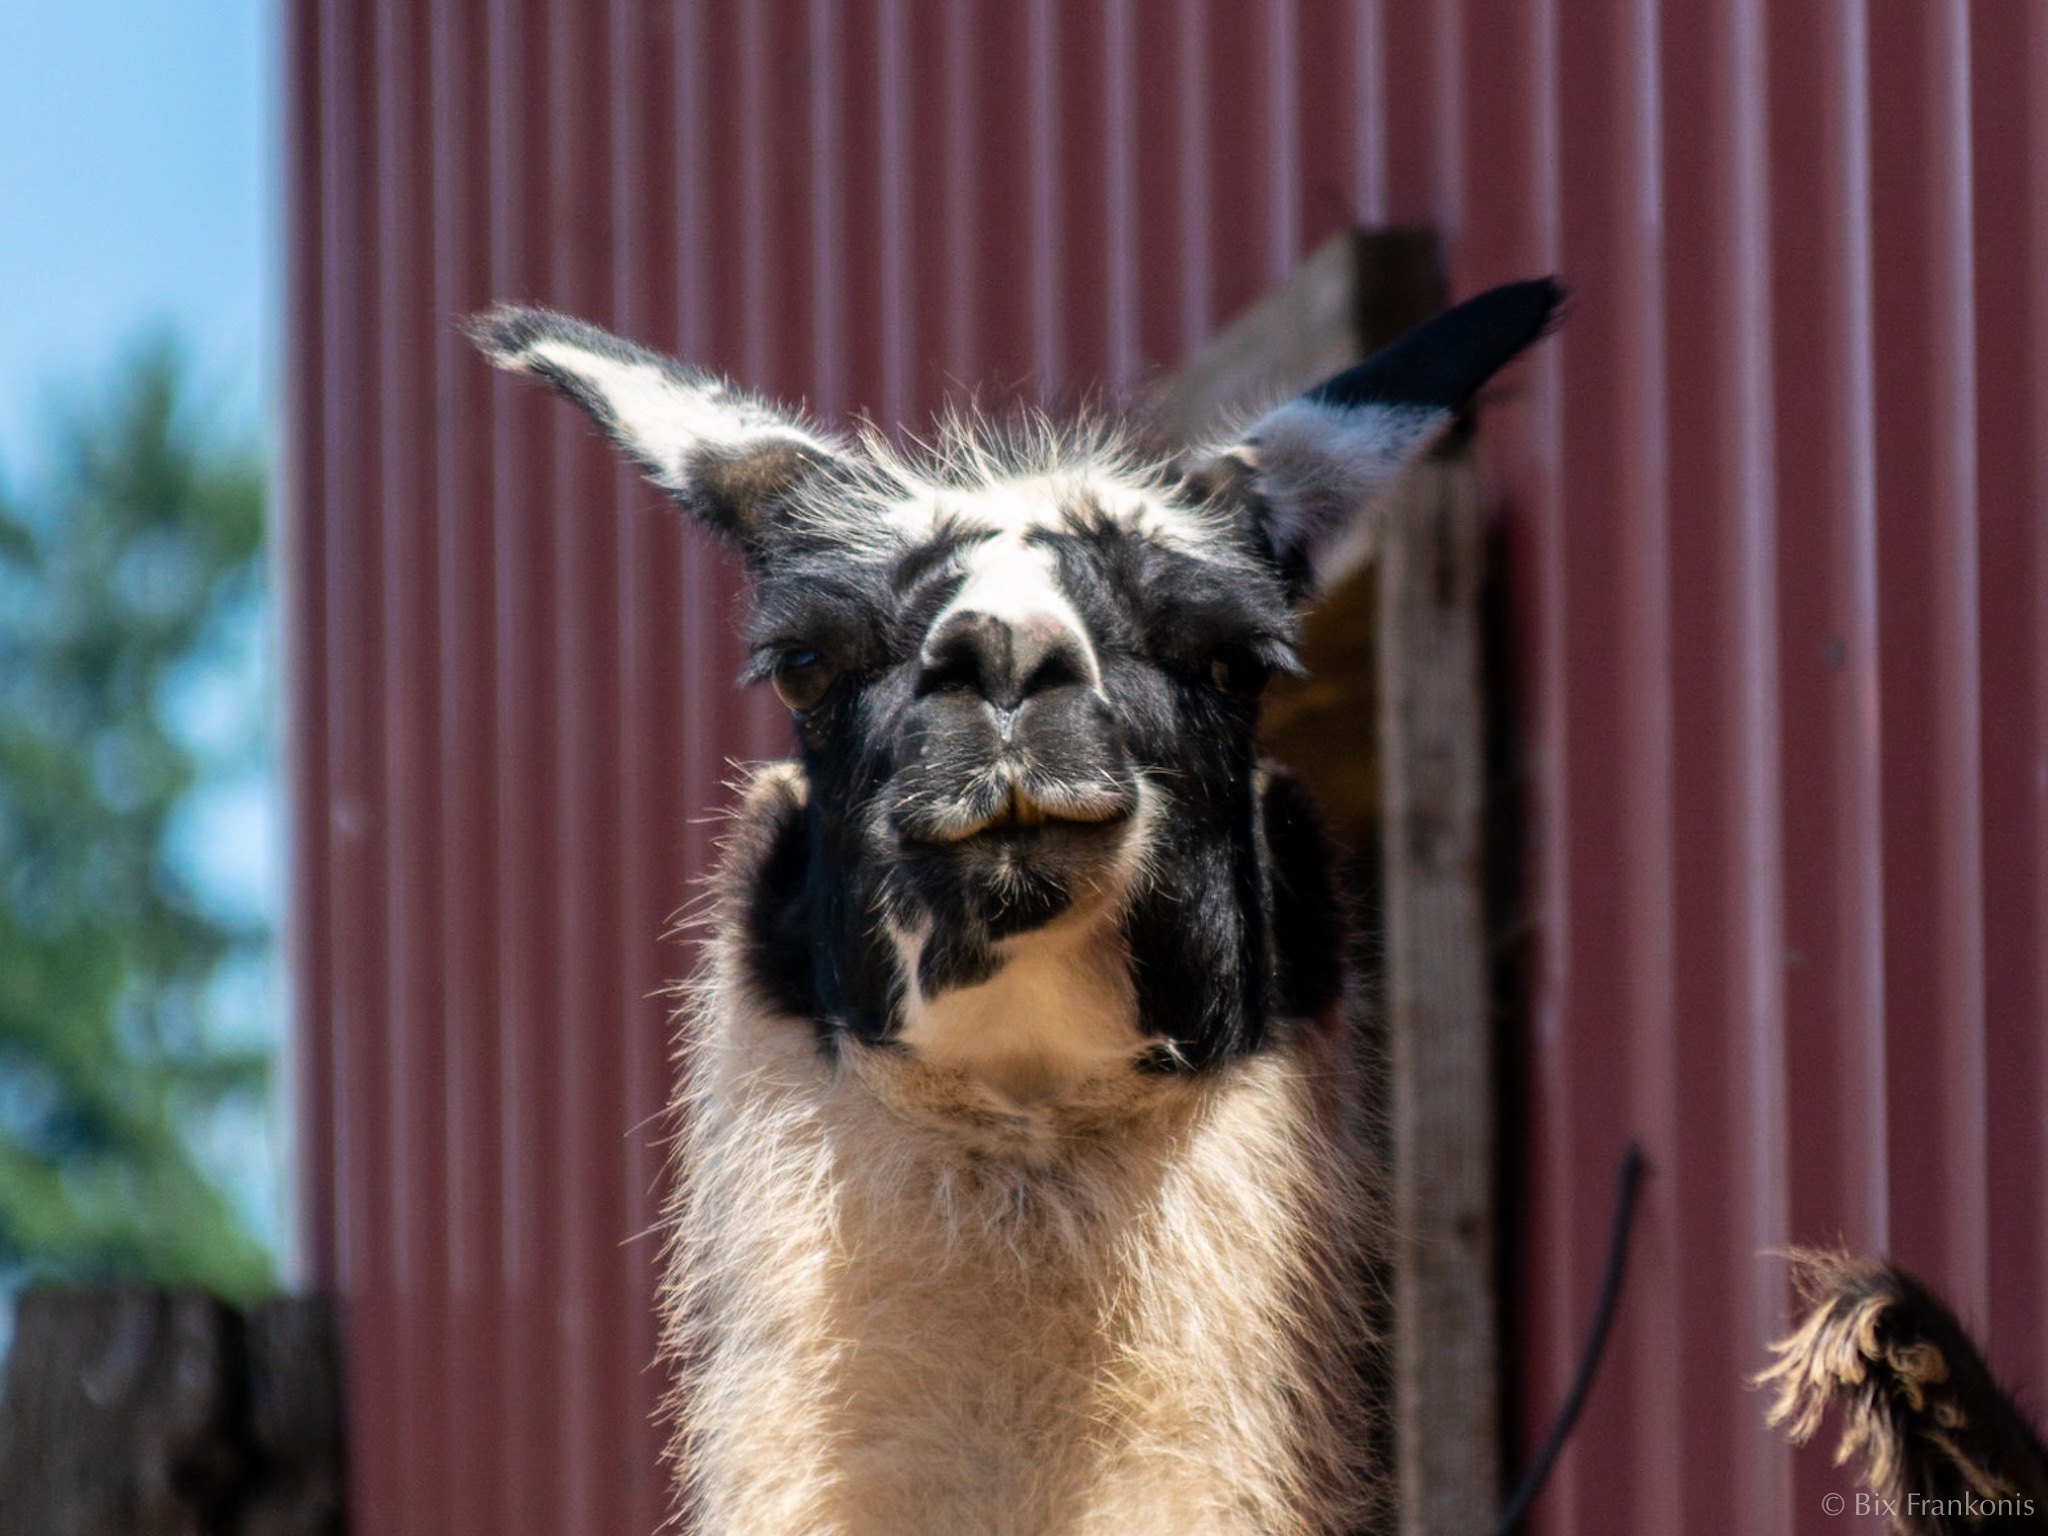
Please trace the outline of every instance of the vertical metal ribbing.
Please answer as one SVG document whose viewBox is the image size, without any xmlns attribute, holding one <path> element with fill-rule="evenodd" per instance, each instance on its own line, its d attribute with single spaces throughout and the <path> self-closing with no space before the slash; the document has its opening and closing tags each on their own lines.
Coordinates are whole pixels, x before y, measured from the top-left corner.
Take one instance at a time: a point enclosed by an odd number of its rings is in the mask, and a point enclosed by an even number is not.
<svg viewBox="0 0 2048 1536">
<path fill-rule="evenodd" d="M 446 1162 L 441 1090 L 446 1074 L 439 977 L 446 959 L 440 898 L 438 707 L 446 680 L 435 667 L 414 668 L 410 659 L 435 655 L 436 540 L 433 516 L 432 301 L 428 14 L 422 7 L 384 3 L 373 7 L 374 104 L 368 148 L 375 158 L 375 240 L 358 258 L 374 267 L 376 286 L 374 391 L 381 420 L 365 460 L 375 468 L 375 498 L 382 512 L 370 578 L 378 582 L 384 665 L 377 711 L 383 807 L 369 835 L 383 910 L 384 953 L 368 970 L 377 979 L 385 1080 L 365 1086 L 355 1112 L 384 1141 L 392 1178 L 385 1221 L 392 1307 L 382 1315 L 358 1317 L 356 1326 L 384 1332 L 405 1381 L 437 1382 L 446 1370 Z M 446 1424 L 430 1391 L 412 1391 L 392 1402 L 398 1509 L 405 1528 L 422 1531 L 446 1529 Z M 367 1112 L 373 1103 L 387 1108 L 373 1120 Z"/>
<path fill-rule="evenodd" d="M 495 843 L 499 782 L 490 746 L 497 691 L 491 623 L 497 558 L 489 513 L 494 498 L 490 378 L 453 322 L 489 303 L 489 50 L 476 44 L 484 34 L 486 0 L 437 0 L 431 9 L 432 302 L 425 319 L 434 336 L 435 664 L 440 672 L 439 817 L 442 964 L 437 998 L 445 1055 L 437 1111 L 444 1121 L 446 1305 L 437 1391 L 428 1403 L 446 1434 L 440 1515 L 450 1536 L 494 1536 L 510 1523 L 501 1499 L 506 1424 L 497 1135 L 499 1122 L 500 990 L 495 944 L 503 910 Z"/>
<path fill-rule="evenodd" d="M 1870 132 L 1873 304 L 1879 739 L 1882 805 L 1890 1246 L 1976 1312 L 1984 1297 L 1983 992 L 1975 452 L 1966 7 L 1959 3 L 1870 12 L 1867 60 Z"/>
<path fill-rule="evenodd" d="M 2048 542 L 2039 509 L 2048 504 L 2048 456 L 2041 427 L 2048 401 L 2048 253 L 2036 210 L 2048 188 L 2048 105 L 2038 84 L 2048 66 L 2048 19 L 2032 8 L 1979 8 L 1971 17 L 1971 125 L 1979 535 L 1983 885 L 1984 909 L 1989 1271 L 1984 1324 L 2006 1370 L 2037 1385 L 2048 1381 L 2048 1218 L 2038 1192 L 2048 1161 L 2048 1125 L 2040 1111 L 2048 1073 L 2048 715 Z"/>
<path fill-rule="evenodd" d="M 1761 15 L 1671 9 L 1660 39 L 1662 186 L 1687 192 L 1664 197 L 1666 362 L 1661 388 L 1667 416 L 1668 694 L 1674 755 L 1672 973 L 1673 1130 L 1665 1158 L 1675 1257 L 1670 1377 L 1678 1383 L 1707 1380 L 1761 1361 L 1763 1340 L 1778 1327 L 1782 1277 L 1762 1253 L 1782 1231 L 1782 917 L 1778 897 L 1779 836 L 1776 621 L 1769 351 L 1772 327 L 1763 268 L 1769 246 L 1763 148 Z M 1666 1460 L 1682 1529 L 1724 1522 L 1762 1533 L 1790 1529 L 1784 1452 L 1766 1438 L 1753 1403 L 1737 1394 L 1680 1392 L 1675 1437 L 1685 1454 Z M 1731 1341 L 1749 1341 L 1742 1360 L 1727 1359 Z"/>
<path fill-rule="evenodd" d="M 773 704 L 734 696 L 733 564 L 662 511 L 554 400 L 486 374 L 445 322 L 495 297 L 579 307 L 767 391 L 912 420 L 961 388 L 1064 398 L 1173 367 L 1305 248 L 1351 217 L 1437 225 L 1457 290 L 1558 268 L 1578 292 L 1568 324 L 1489 404 L 1479 446 L 1498 495 L 1527 979 L 1514 1032 L 1513 1423 L 1540 1422 L 1567 1377 L 1593 1280 L 1610 1159 L 1624 1135 L 1647 1134 L 1657 1171 L 1621 1334 L 1538 1525 L 1824 1531 L 1825 1458 L 1779 1451 L 1738 1383 L 1785 1297 L 1759 1246 L 1794 1238 L 1896 1246 L 1955 1290 L 2022 1386 L 2048 1378 L 2041 1190 L 2048 1187 L 2048 819 L 2039 785 L 2048 738 L 2040 356 L 2048 350 L 2048 257 L 2027 216 L 2048 194 L 2048 28 L 2031 8 L 1629 4 L 1599 20 L 1554 0 L 1292 0 L 940 6 L 925 0 L 780 0 L 760 8 L 563 0 L 315 3 L 290 9 L 287 527 L 295 1053 L 305 1271 L 346 1303 L 360 1521 L 370 1530 L 646 1529 L 662 1501 L 648 1309 L 656 1149 L 640 1129 L 670 1075 L 656 983 L 690 961 L 654 938 L 706 867 L 730 765 L 787 744 Z"/>
<path fill-rule="evenodd" d="M 501 1116 L 493 1132 L 504 1322 L 495 1344 L 503 1360 L 502 1504 L 509 1532 L 530 1536 L 557 1524 L 556 1491 L 563 1473 L 553 1431 L 559 1390 L 551 1350 L 556 1335 L 547 1176 L 563 1155 L 554 1113 L 555 977 L 559 967 L 548 920 L 560 873 L 553 786 L 558 728 L 550 652 L 554 609 L 549 571 L 553 404 L 516 380 L 493 381 L 494 496 L 490 511 L 497 560 L 491 614 L 496 712 L 490 744 L 500 798 L 494 853 L 502 907 L 496 948 Z M 495 295 L 537 297 L 547 293 L 547 116 L 552 101 L 544 55 L 545 21 L 535 0 L 490 6 L 485 40 L 489 58 L 490 288 Z"/>
</svg>

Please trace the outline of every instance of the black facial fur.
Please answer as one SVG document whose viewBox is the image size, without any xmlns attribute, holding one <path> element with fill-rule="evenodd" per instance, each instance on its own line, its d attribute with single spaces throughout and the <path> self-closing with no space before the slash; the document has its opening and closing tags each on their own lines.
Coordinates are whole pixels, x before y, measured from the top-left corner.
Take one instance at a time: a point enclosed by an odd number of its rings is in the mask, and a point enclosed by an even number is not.
<svg viewBox="0 0 2048 1536">
<path fill-rule="evenodd" d="M 1256 701 L 1218 686 L 1246 675 L 1246 657 L 1263 668 L 1294 668 L 1295 619 L 1278 576 L 1228 548 L 1211 559 L 1130 529 L 1083 503 L 1031 539 L 1051 555 L 1060 589 L 1084 624 L 1101 679 L 1098 691 L 1055 677 L 1021 719 L 1020 738 L 1040 729 L 1049 773 L 1133 785 L 1142 777 L 1152 804 L 1145 878 L 1117 913 L 1136 985 L 1140 1028 L 1160 1043 L 1144 1064 L 1173 1071 L 1209 1067 L 1261 1044 L 1269 1012 L 1322 1007 L 1334 990 L 1338 933 L 1319 840 L 1299 789 L 1279 778 L 1261 803 Z M 986 981 L 1002 963 L 1002 944 L 1063 914 L 1132 830 L 1119 824 L 1001 828 L 956 844 L 919 837 L 919 808 L 976 775 L 995 748 L 990 712 L 972 690 L 933 685 L 931 628 L 962 582 L 961 558 L 987 534 L 943 526 L 931 541 L 851 558 L 846 548 L 801 537 L 769 549 L 758 567 L 752 677 L 793 647 L 827 654 L 837 675 L 827 697 L 796 720 L 810 794 L 799 824 L 783 829 L 752 906 L 749 952 L 766 995 L 826 1028 L 878 1044 L 899 1030 L 904 982 L 883 919 L 922 933 L 915 984 L 926 998 Z"/>
<path fill-rule="evenodd" d="M 684 508 L 743 551 L 755 586 L 746 681 L 771 680 L 794 714 L 808 791 L 786 801 L 745 906 L 745 957 L 766 1000 L 815 1024 L 822 1041 L 886 1044 L 901 1034 L 911 988 L 925 1000 L 990 980 L 1013 942 L 1081 908 L 1117 925 L 1153 1070 L 1203 1070 L 1260 1047 L 1272 1021 L 1323 1014 L 1340 989 L 1340 925 L 1320 833 L 1304 791 L 1256 762 L 1258 694 L 1270 672 L 1296 668 L 1294 604 L 1309 592 L 1314 543 L 1355 516 L 1488 377 L 1546 327 L 1562 292 L 1545 280 L 1484 293 L 1254 424 L 1240 442 L 1194 456 L 1183 474 L 1137 464 L 1114 432 L 946 428 L 936 454 L 915 465 L 853 448 L 728 385 L 578 321 L 537 309 L 501 309 L 477 320 L 471 334 L 497 365 L 538 376 L 573 399 Z M 1011 564 L 988 607 L 950 607 L 989 541 Z M 976 521 L 975 496 L 1006 498 L 1009 510 Z M 1014 503 L 1032 502 L 1026 533 Z"/>
</svg>

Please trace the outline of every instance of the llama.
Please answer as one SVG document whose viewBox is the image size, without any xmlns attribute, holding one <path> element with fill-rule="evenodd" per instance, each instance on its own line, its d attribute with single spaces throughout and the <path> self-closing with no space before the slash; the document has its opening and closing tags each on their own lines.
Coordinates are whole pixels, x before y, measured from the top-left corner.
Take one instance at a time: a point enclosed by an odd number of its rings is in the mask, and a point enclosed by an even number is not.
<svg viewBox="0 0 2048 1536">
<path fill-rule="evenodd" d="M 741 554 L 751 583 L 746 682 L 768 682 L 792 716 L 799 757 L 752 775 L 715 875 L 708 955 L 683 1015 L 678 1170 L 663 1307 L 667 1353 L 681 1376 L 674 1455 L 692 1528 L 716 1536 L 1336 1535 L 1373 1519 L 1369 1264 L 1377 1238 L 1329 858 L 1306 792 L 1255 750 L 1260 695 L 1273 673 L 1296 671 L 1297 611 L 1314 596 L 1319 558 L 1552 316 L 1560 290 L 1539 280 L 1484 293 L 1208 449 L 1153 458 L 1117 425 L 947 419 L 931 444 L 904 451 L 870 432 L 849 440 L 584 323 L 537 309 L 502 308 L 474 323 L 489 358 L 565 392 L 678 504 Z"/>
<path fill-rule="evenodd" d="M 1800 1250 L 1790 1256 L 1806 1315 L 1794 1332 L 1771 1346 L 1778 1360 L 1757 1379 L 1777 1391 L 1768 1419 L 1801 1445 L 1813 1438 L 1831 1401 L 1840 1405 L 1845 1425 L 1835 1462 L 1861 1461 L 1873 1506 L 1901 1536 L 1961 1536 L 1965 1533 L 2048 1533 L 2048 1446 L 1993 1375 L 1963 1326 L 1931 1288 L 1886 1262 L 1839 1252 Z"/>
</svg>

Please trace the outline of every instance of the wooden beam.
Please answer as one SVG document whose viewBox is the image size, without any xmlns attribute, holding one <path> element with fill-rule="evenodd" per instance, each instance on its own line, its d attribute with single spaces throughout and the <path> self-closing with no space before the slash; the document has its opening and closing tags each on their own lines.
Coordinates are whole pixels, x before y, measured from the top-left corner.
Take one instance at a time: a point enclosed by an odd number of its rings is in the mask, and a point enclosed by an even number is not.
<svg viewBox="0 0 2048 1536">
<path fill-rule="evenodd" d="M 1199 356 L 1155 385 L 1137 411 L 1152 435 L 1177 446 L 1197 441 L 1238 417 L 1338 373 L 1445 306 L 1435 233 L 1423 228 L 1344 231 L 1329 238 L 1308 255 L 1289 278 L 1233 319 Z"/>
<path fill-rule="evenodd" d="M 1178 446 L 1198 442 L 1234 419 L 1359 361 L 1358 298 L 1363 236 L 1348 232 L 1333 236 L 1311 253 L 1289 279 L 1236 317 L 1195 359 L 1160 382 L 1141 405 L 1138 413 L 1159 440 Z"/>
<path fill-rule="evenodd" d="M 1379 558 L 1387 1010 L 1392 1056 L 1394 1147 L 1396 1476 L 1404 1536 L 1438 1536 L 1489 1528 L 1497 1512 L 1501 1479 L 1498 1321 L 1495 1282 L 1497 1178 L 1492 1014 L 1484 888 L 1484 748 L 1481 669 L 1484 520 L 1476 470 L 1463 455 L 1424 463 L 1410 476 L 1387 523 Z"/>
</svg>

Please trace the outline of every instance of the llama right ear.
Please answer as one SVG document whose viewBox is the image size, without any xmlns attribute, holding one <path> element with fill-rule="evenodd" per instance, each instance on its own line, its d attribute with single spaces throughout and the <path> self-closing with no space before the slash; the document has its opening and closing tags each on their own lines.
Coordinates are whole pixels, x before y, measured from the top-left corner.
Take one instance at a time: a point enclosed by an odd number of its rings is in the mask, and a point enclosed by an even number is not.
<svg viewBox="0 0 2048 1536">
<path fill-rule="evenodd" d="M 715 532 L 750 554 L 758 550 L 762 535 L 808 480 L 846 465 L 845 451 L 790 413 L 587 323 L 543 309 L 506 306 L 476 317 L 468 325 L 473 340 L 496 367 L 539 377 L 580 405 L 616 445 L 639 464 L 650 480 Z"/>
<path fill-rule="evenodd" d="M 1237 442 L 1212 448 L 1182 466 L 1191 489 L 1199 496 L 1237 501 L 1297 601 L 1318 588 L 1318 563 L 1348 525 L 1372 515 L 1405 466 L 1431 446 L 1491 376 L 1549 329 L 1565 291 L 1555 279 L 1540 279 L 1494 288 L 1426 322 L 1359 364 L 1256 418 Z"/>
</svg>

